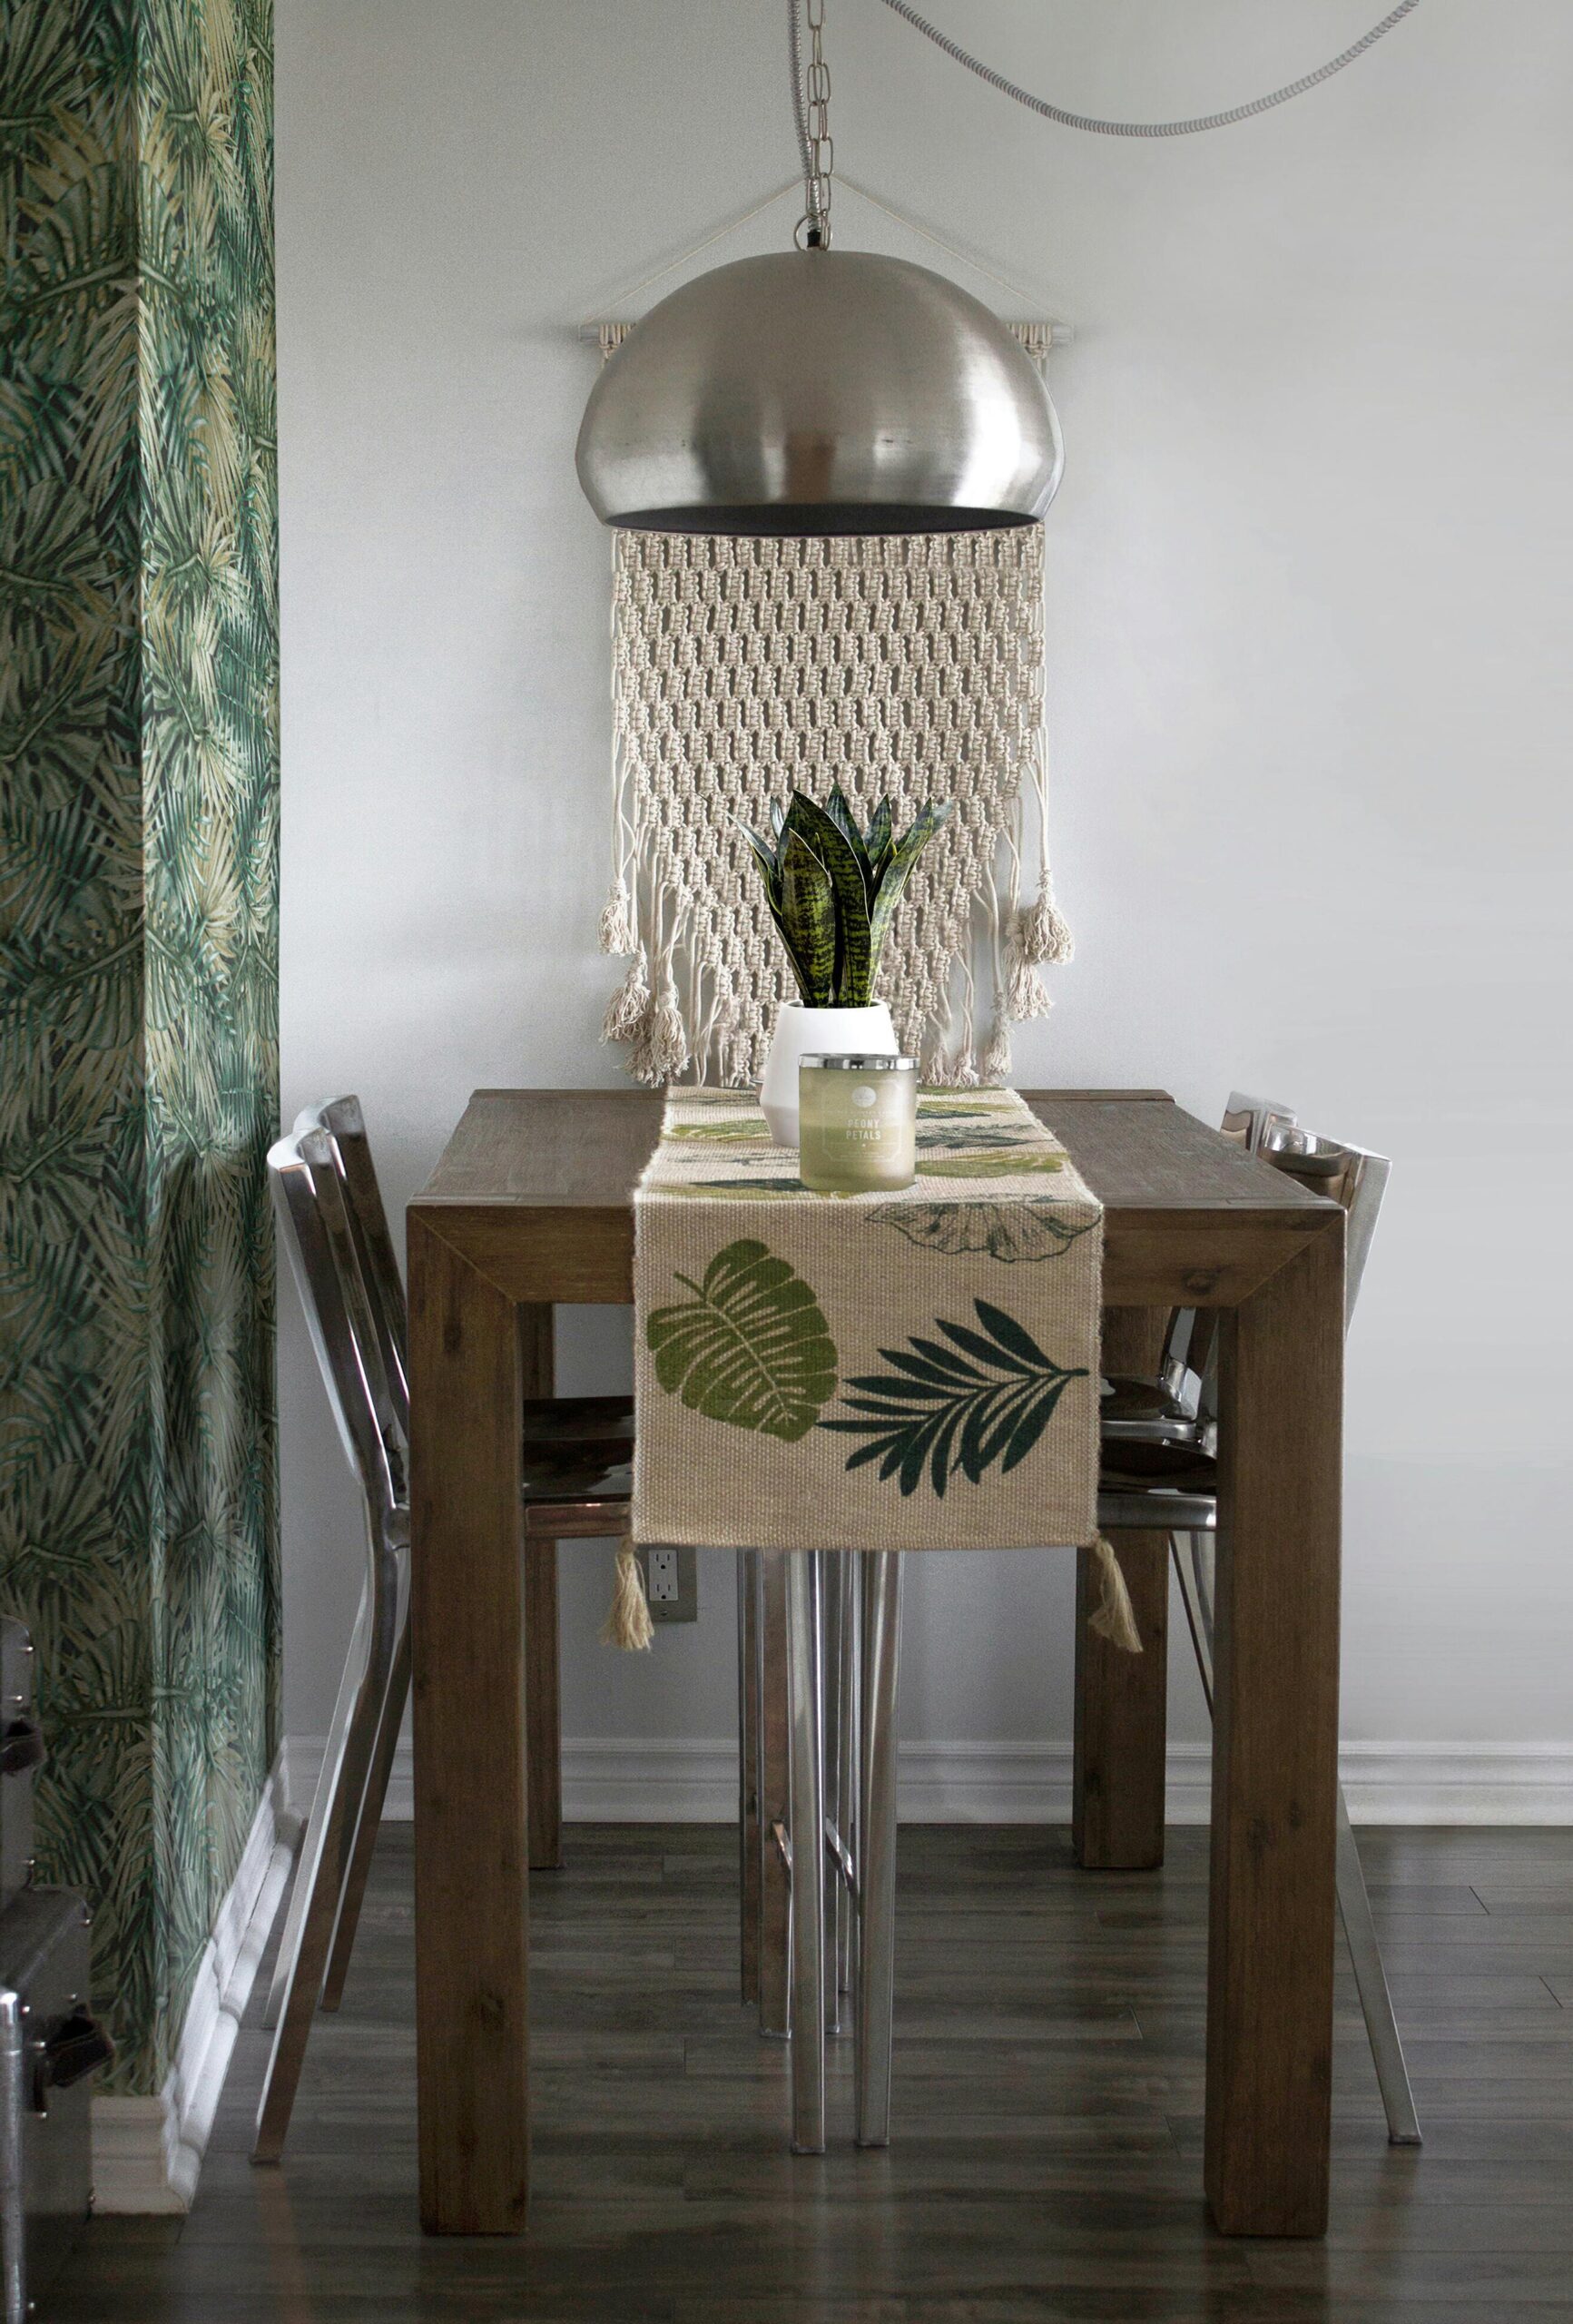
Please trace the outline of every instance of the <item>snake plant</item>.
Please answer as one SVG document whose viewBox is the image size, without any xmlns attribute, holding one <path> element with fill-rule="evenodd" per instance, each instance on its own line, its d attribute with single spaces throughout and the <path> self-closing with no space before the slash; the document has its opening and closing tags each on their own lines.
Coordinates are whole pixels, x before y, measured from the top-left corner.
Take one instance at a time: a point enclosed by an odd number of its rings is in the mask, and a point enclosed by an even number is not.
<svg viewBox="0 0 1573 2324">
<path fill-rule="evenodd" d="M 769 836 L 742 825 L 762 870 L 772 919 L 782 937 L 804 1004 L 812 1007 L 866 1007 L 871 1002 L 881 948 L 897 905 L 921 852 L 952 813 L 952 803 L 924 806 L 903 834 L 896 834 L 890 799 L 882 801 L 864 832 L 838 783 L 823 806 L 795 789 L 785 810 L 771 806 Z"/>
</svg>

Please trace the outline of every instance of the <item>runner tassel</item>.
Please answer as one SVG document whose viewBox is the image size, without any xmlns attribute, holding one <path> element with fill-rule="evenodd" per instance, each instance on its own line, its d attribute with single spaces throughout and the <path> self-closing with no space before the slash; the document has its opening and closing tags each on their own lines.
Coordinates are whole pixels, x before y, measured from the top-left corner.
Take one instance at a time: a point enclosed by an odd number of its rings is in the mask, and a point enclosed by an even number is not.
<svg viewBox="0 0 1573 2324">
<path fill-rule="evenodd" d="M 1128 1589 L 1113 1546 L 1099 1533 L 1091 1544 L 1101 1585 L 1100 1603 L 1089 1618 L 1089 1628 L 1120 1650 L 1132 1654 L 1144 1651 Z"/>
<path fill-rule="evenodd" d="M 654 1631 L 645 1595 L 639 1561 L 631 1539 L 625 1538 L 620 1544 L 616 1559 L 614 1588 L 611 1605 L 600 1635 L 600 1643 L 628 1652 L 648 1650 L 652 1646 Z"/>
</svg>

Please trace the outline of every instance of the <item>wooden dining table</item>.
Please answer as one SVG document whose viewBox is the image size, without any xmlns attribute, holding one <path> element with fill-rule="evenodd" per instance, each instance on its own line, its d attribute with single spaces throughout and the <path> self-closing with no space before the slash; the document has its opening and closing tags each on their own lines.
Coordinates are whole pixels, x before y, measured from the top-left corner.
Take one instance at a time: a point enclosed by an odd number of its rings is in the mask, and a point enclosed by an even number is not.
<svg viewBox="0 0 1573 2324">
<path fill-rule="evenodd" d="M 1328 2201 L 1334 1933 L 1343 1315 L 1343 1212 L 1242 1150 L 1155 1090 L 1026 1091 L 1105 1207 L 1104 1371 L 1151 1368 L 1172 1307 L 1222 1309 L 1204 2183 L 1215 2225 L 1228 2234 L 1306 2238 L 1324 2232 Z M 434 2233 L 519 2233 L 526 2228 L 529 2185 L 528 1896 L 533 1805 L 537 1861 L 553 1861 L 552 1804 L 528 1748 L 527 1686 L 554 1684 L 555 1603 L 551 1569 L 526 1567 L 520 1506 L 520 1399 L 551 1393 L 554 1307 L 632 1302 L 634 1185 L 656 1142 L 662 1098 L 640 1090 L 495 1090 L 477 1091 L 428 1184 L 408 1208 L 418 2104 L 422 2224 Z M 1163 1860 L 1167 1538 L 1123 1533 L 1117 1541 L 1145 1651 L 1121 1655 L 1086 1630 L 1097 1584 L 1086 1552 L 1078 1579 L 1074 1843 L 1088 1872 Z"/>
</svg>

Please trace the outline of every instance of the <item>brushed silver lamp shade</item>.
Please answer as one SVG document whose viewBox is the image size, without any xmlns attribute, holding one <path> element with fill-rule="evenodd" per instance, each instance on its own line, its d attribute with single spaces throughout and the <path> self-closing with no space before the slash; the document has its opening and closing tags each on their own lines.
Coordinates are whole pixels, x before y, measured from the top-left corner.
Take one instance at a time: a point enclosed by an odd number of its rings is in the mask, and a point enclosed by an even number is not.
<svg viewBox="0 0 1573 2324">
<path fill-rule="evenodd" d="M 1064 454 L 1053 409 L 1035 364 L 993 312 L 941 275 L 905 261 L 869 253 L 809 249 L 743 260 L 704 273 L 658 303 L 606 362 L 584 413 L 575 458 L 580 484 L 603 523 L 644 530 L 780 536 L 939 531 L 1026 524 L 1042 518 L 1058 484 Z"/>
</svg>

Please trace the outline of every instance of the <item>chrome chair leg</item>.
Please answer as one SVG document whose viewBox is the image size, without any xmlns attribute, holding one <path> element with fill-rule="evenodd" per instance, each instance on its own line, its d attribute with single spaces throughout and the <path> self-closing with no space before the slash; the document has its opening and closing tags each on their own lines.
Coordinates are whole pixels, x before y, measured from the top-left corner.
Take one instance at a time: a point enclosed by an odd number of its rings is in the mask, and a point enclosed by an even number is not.
<svg viewBox="0 0 1573 2324">
<path fill-rule="evenodd" d="M 287 1977 L 258 2112 L 251 2161 L 261 2165 L 280 2161 L 345 1886 L 359 1811 L 367 1794 L 379 1718 L 387 1699 L 397 1649 L 398 1575 L 395 1554 L 387 1547 L 375 1552 L 368 1595 L 367 1651 L 353 1695 L 341 1756 L 324 1766 L 311 1812 L 297 1881 L 303 1886 L 304 1902 L 299 1922 L 299 1944 Z"/>
<path fill-rule="evenodd" d="M 1337 1791 L 1336 1886 L 1340 1912 L 1387 2120 L 1390 2144 L 1420 2145 L 1422 2142 L 1411 2083 L 1374 1925 L 1358 1848 L 1341 1782 Z M 1210 1716 L 1214 1709 L 1214 1613 L 1210 1535 L 1170 1536 L 1173 1560 L 1196 1654 L 1198 1669 Z"/>
<path fill-rule="evenodd" d="M 824 1807 L 822 1714 L 822 1642 L 820 1598 L 821 1565 L 815 1552 L 799 1552 L 787 1555 L 788 1664 L 791 1711 L 791 1985 L 792 2148 L 798 2153 L 822 2153 L 825 2149 L 825 2051 Z"/>
<path fill-rule="evenodd" d="M 780 1843 L 790 1819 L 790 1763 L 787 1659 L 787 1552 L 757 1551 L 760 1576 L 756 1662 L 757 1742 L 759 1757 L 759 2018 L 762 2035 L 786 2040 L 790 2031 L 790 1978 L 791 1874 Z"/>
<path fill-rule="evenodd" d="M 1388 2123 L 1390 2144 L 1419 2147 L 1422 2141 L 1411 2088 L 1385 1974 L 1357 1845 L 1341 1783 L 1338 1793 L 1336 1884 L 1339 1907 Z"/>
<path fill-rule="evenodd" d="M 855 1867 L 858 1855 L 857 1805 L 860 1747 L 859 1705 L 859 1555 L 845 1551 L 835 1561 L 841 1607 L 841 1649 L 837 1690 L 836 1713 L 841 1741 L 832 1813 L 844 1854 Z M 844 1879 L 839 1884 L 840 1904 L 831 1975 L 839 1994 L 851 1995 L 854 1984 L 856 1925 L 855 1887 Z"/>
<path fill-rule="evenodd" d="M 896 1708 L 899 1657 L 901 1568 L 899 1551 L 861 1552 L 860 1679 L 858 1833 L 859 1866 L 858 1966 L 855 1992 L 856 2143 L 880 2147 L 890 2142 L 897 1807 Z"/>
<path fill-rule="evenodd" d="M 759 1552 L 742 1549 L 736 1555 L 738 1616 L 740 1983 L 742 2002 L 757 2004 L 760 1998 L 760 1934 L 761 1899 L 759 1709 L 758 1661 Z"/>
<path fill-rule="evenodd" d="M 332 1796 L 341 1769 L 369 1650 L 370 1583 L 363 1582 L 312 1803 L 306 1818 L 299 1862 L 263 2013 L 263 2024 L 270 2032 L 275 2028 L 295 1970 L 306 1912 L 318 1878 L 322 1849 L 320 1806 Z"/>
<path fill-rule="evenodd" d="M 1185 1535 L 1176 1532 L 1170 1535 L 1171 1558 L 1187 1620 L 1204 1698 L 1210 1718 L 1214 1714 L 1213 1609 L 1210 1576 L 1204 1564 L 1208 1537 L 1194 1533 Z"/>
<path fill-rule="evenodd" d="M 848 1884 L 831 1837 L 831 1828 L 844 1847 L 845 1839 L 839 1815 L 844 1764 L 850 1743 L 841 1724 L 841 1674 L 846 1649 L 841 1571 L 846 1560 L 842 1552 L 819 1551 L 822 1651 L 823 1787 L 826 1808 L 825 1974 L 825 2021 L 827 2035 L 839 2035 L 841 2030 L 840 1965 L 845 1924 L 850 1909 Z"/>
<path fill-rule="evenodd" d="M 400 1575 L 400 1608 L 394 1659 L 374 1738 L 366 1790 L 359 1809 L 320 2003 L 323 2012 L 335 2013 L 340 2005 L 370 1866 L 376 1846 L 410 1685 L 411 1650 L 408 1614 L 408 1579 L 407 1571 Z"/>
</svg>

